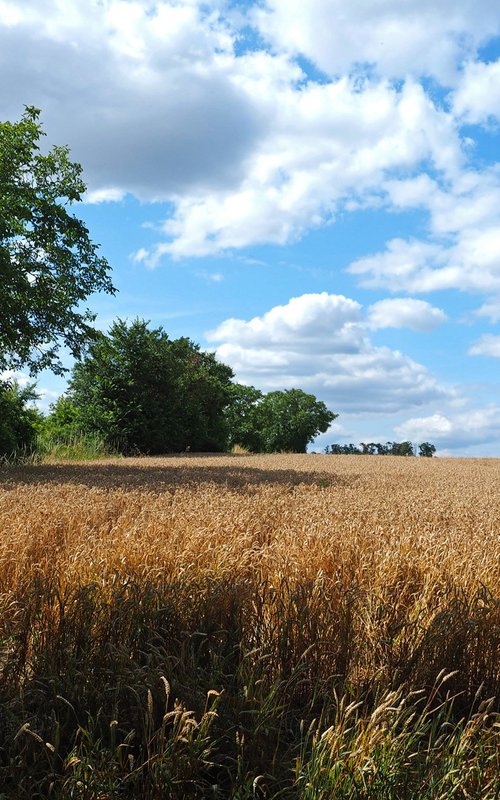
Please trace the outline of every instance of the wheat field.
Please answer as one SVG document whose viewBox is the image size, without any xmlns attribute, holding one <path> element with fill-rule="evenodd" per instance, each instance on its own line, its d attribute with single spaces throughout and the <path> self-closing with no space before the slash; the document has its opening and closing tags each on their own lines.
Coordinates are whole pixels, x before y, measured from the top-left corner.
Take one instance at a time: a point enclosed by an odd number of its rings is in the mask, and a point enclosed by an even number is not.
<svg viewBox="0 0 500 800">
<path fill-rule="evenodd" d="M 323 799 L 496 798 L 500 796 L 498 745 L 500 680 L 500 460 L 298 455 L 179 456 L 1 468 L 0 477 L 0 652 L 3 725 L 0 732 L 0 798 L 74 797 L 97 800 L 114 797 L 175 798 L 190 797 Z"/>
</svg>

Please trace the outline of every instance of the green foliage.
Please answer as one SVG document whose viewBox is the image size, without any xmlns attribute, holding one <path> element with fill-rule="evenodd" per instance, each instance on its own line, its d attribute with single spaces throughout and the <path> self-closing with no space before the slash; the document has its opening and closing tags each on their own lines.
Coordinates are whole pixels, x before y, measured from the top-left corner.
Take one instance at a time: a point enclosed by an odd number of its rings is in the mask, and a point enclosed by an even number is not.
<svg viewBox="0 0 500 800">
<path fill-rule="evenodd" d="M 171 341 L 162 328 L 149 329 L 146 321 L 136 320 L 130 325 L 120 319 L 112 326 L 108 335 L 101 334 L 89 347 L 85 357 L 74 366 L 68 396 L 74 418 L 83 433 L 98 433 L 105 441 L 125 452 L 157 453 L 186 450 L 211 451 L 224 450 L 226 442 L 226 429 L 222 411 L 228 402 L 232 370 L 216 360 L 213 354 L 201 352 L 198 346 L 186 338 Z"/>
<path fill-rule="evenodd" d="M 41 415 L 31 403 L 35 400 L 37 396 L 33 384 L 22 388 L 15 382 L 1 381 L 0 386 L 0 458 L 15 459 L 28 455 L 33 451 L 38 431 L 42 423 Z"/>
<path fill-rule="evenodd" d="M 48 439 L 63 441 L 69 441 L 79 435 L 81 431 L 81 424 L 79 418 L 78 411 L 71 399 L 65 395 L 61 395 L 51 406 L 49 415 L 44 419 L 44 433 Z"/>
<path fill-rule="evenodd" d="M 232 384 L 229 395 L 230 401 L 224 412 L 228 431 L 228 440 L 229 448 L 239 445 L 247 450 L 254 452 L 259 452 L 261 447 L 261 440 L 259 431 L 258 404 L 263 399 L 263 393 L 254 387 L 237 384 Z"/>
<path fill-rule="evenodd" d="M 36 461 L 47 463 L 58 461 L 90 461 L 119 455 L 119 453 L 115 450 L 97 434 L 77 434 L 69 438 L 64 439 L 60 437 L 51 436 L 43 429 L 37 437 L 34 455 Z"/>
<path fill-rule="evenodd" d="M 380 455 L 415 456 L 415 449 L 411 442 L 407 441 L 401 442 L 393 442 L 389 441 L 385 444 L 372 442 L 368 443 L 361 443 L 359 447 L 353 444 L 342 445 L 337 443 L 326 446 L 324 453 L 334 455 Z M 434 445 L 428 443 L 419 444 L 419 456 L 431 456 L 437 451 Z"/>
<path fill-rule="evenodd" d="M 224 416 L 224 410 L 230 401 L 233 373 L 231 368 L 217 360 L 214 354 L 201 351 L 199 346 L 186 337 L 171 341 L 169 345 L 173 360 L 173 376 L 175 417 L 171 435 L 177 431 L 174 443 L 179 447 L 168 448 L 183 450 L 188 447 L 193 451 L 224 451 L 227 446 L 227 431 Z"/>
<path fill-rule="evenodd" d="M 432 457 L 436 451 L 436 447 L 428 442 L 424 442 L 419 445 L 419 456 L 424 457 Z"/>
<path fill-rule="evenodd" d="M 413 446 L 410 441 L 406 441 L 399 443 L 392 443 L 391 455 L 406 456 L 414 456 L 415 454 Z"/>
<path fill-rule="evenodd" d="M 282 451 L 302 453 L 306 452 L 307 446 L 319 433 L 326 432 L 333 421 L 338 415 L 330 411 L 322 401 L 318 401 L 314 395 L 306 393 L 298 389 L 271 392 L 265 396 L 258 406 L 259 433 L 261 437 L 262 445 L 261 451 L 269 453 Z"/>
<path fill-rule="evenodd" d="M 315 396 L 296 389 L 272 392 L 264 396 L 253 387 L 236 385 L 232 387 L 231 403 L 226 414 L 228 424 L 230 431 L 230 443 L 240 445 L 254 452 L 268 453 L 277 452 L 306 452 L 307 446 L 320 432 L 324 432 L 338 415 L 330 411 L 322 401 L 318 401 Z"/>
<path fill-rule="evenodd" d="M 96 316 L 87 311 L 81 311 L 80 306 L 91 293 L 99 291 L 115 293 L 108 274 L 109 266 L 105 259 L 97 255 L 97 246 L 92 243 L 86 226 L 68 211 L 67 206 L 80 200 L 86 188 L 81 176 L 81 165 L 71 162 L 67 147 L 54 147 L 46 156 L 40 153 L 39 143 L 43 134 L 37 109 L 28 106 L 19 122 L 0 122 L 0 370 L 27 365 L 33 374 L 47 367 L 58 373 L 64 371 L 57 354 L 62 343 L 78 358 L 85 343 L 94 333 L 91 323 Z"/>
</svg>

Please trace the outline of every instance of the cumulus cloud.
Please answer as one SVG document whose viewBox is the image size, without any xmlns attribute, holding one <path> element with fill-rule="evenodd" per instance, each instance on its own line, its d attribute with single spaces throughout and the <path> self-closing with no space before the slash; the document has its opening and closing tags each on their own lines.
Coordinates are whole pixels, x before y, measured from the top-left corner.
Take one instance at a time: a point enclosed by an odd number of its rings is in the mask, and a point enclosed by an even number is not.
<svg viewBox="0 0 500 800">
<path fill-rule="evenodd" d="M 2 81 L 1 117 L 18 117 L 21 103 L 40 105 L 51 141 L 69 141 L 74 158 L 82 162 L 89 187 L 89 202 L 115 201 L 130 193 L 144 201 L 170 201 L 172 212 L 162 228 L 165 240 L 148 252 L 141 250 L 140 259 L 154 265 L 165 252 L 174 257 L 203 255 L 260 242 L 285 243 L 300 237 L 306 230 L 332 222 L 339 208 L 350 208 L 369 201 L 384 179 L 396 172 L 413 171 L 422 161 L 449 175 L 457 173 L 462 162 L 461 145 L 453 117 L 434 103 L 421 85 L 405 75 L 399 87 L 384 80 L 342 77 L 323 84 L 308 79 L 292 57 L 293 53 L 237 49 L 240 33 L 237 17 L 220 11 L 224 4 L 187 0 L 107 0 L 90 4 L 77 0 L 69 8 L 53 0 L 32 4 L 14 0 L 8 4 L 9 13 L 0 14 L 0 70 Z"/>
<path fill-rule="evenodd" d="M 405 240 L 397 238 L 389 241 L 384 251 L 355 260 L 348 266 L 347 271 L 361 277 L 361 285 L 369 287 L 386 287 L 393 291 L 414 291 L 421 292 L 435 290 L 438 282 L 437 274 L 441 280 L 450 280 L 448 273 L 443 274 L 446 262 L 446 251 L 442 246 L 419 240 Z"/>
<path fill-rule="evenodd" d="M 394 298 L 381 300 L 369 307 L 368 325 L 373 329 L 388 328 L 408 328 L 422 332 L 427 332 L 433 330 L 445 321 L 447 317 L 444 311 L 431 305 L 425 301 L 409 298 Z"/>
<path fill-rule="evenodd" d="M 303 295 L 248 321 L 237 319 L 226 320 L 206 336 L 210 342 L 220 342 L 216 349 L 218 357 L 234 369 L 238 380 L 255 385 L 265 391 L 297 387 L 312 392 L 329 404 L 333 409 L 345 413 L 378 412 L 394 412 L 436 401 L 453 398 L 455 392 L 441 384 L 425 367 L 396 350 L 375 346 L 368 335 L 360 304 L 343 296 L 323 293 Z"/>
<path fill-rule="evenodd" d="M 113 199 L 129 192 L 144 200 L 171 199 L 175 194 L 208 186 L 215 189 L 236 183 L 243 175 L 245 158 L 265 124 L 260 110 L 244 90 L 236 84 L 230 71 L 233 60 L 233 37 L 218 13 L 203 11 L 202 4 L 185 0 L 147 3 L 131 0 L 106 0 L 100 3 L 75 0 L 69 5 L 50 0 L 29 4 L 12 0 L 10 17 L 0 15 L 0 72 L 2 76 L 2 117 L 18 117 L 23 103 L 41 106 L 46 129 L 52 140 L 70 143 L 73 156 L 82 162 L 91 191 L 90 200 Z"/>
<path fill-rule="evenodd" d="M 467 55 L 475 53 L 477 47 L 500 32 L 500 8 L 489 0 L 422 0 L 414 2 L 359 0 L 351 4 L 342 0 L 266 0 L 262 8 L 254 14 L 261 33 L 276 47 L 304 55 L 328 75 L 336 75 L 369 65 L 379 74 L 393 78 L 403 78 L 408 74 L 435 77 L 441 84 L 450 85 L 456 81 L 458 70 Z"/>
<path fill-rule="evenodd" d="M 498 166 L 482 171 L 463 171 L 444 189 L 426 174 L 411 179 L 387 181 L 384 186 L 391 204 L 396 209 L 425 208 L 429 213 L 430 236 L 426 239 L 392 239 L 387 244 L 385 250 L 356 260 L 349 265 L 348 271 L 360 277 L 362 285 L 387 288 L 391 291 L 428 292 L 446 289 L 455 289 L 489 294 L 500 290 L 500 175 Z"/>
<path fill-rule="evenodd" d="M 485 123 L 491 118 L 500 118 L 500 60 L 487 63 L 476 61 L 471 61 L 466 64 L 460 81 L 452 97 L 453 107 L 455 113 L 469 123 Z"/>
<path fill-rule="evenodd" d="M 475 312 L 478 317 L 485 317 L 489 319 L 492 323 L 500 322 L 500 297 L 490 297 L 488 301 L 482 304 Z"/>
<path fill-rule="evenodd" d="M 245 177 L 236 188 L 179 197 L 173 216 L 164 224 L 164 232 L 170 241 L 159 245 L 149 258 L 153 264 L 165 253 L 177 257 L 189 255 L 204 256 L 224 249 L 239 248 L 258 242 L 284 244 L 297 238 L 309 229 L 331 223 L 338 210 L 369 202 L 373 194 L 377 194 L 384 179 L 392 172 L 412 170 L 423 160 L 430 159 L 438 169 L 453 175 L 459 169 L 462 159 L 459 140 L 453 122 L 449 116 L 435 107 L 420 85 L 407 81 L 400 90 L 384 82 L 366 82 L 362 87 L 345 77 L 329 84 L 310 84 L 299 89 L 290 85 L 269 97 L 266 114 L 270 127 L 247 160 Z"/>
<path fill-rule="evenodd" d="M 429 440 L 438 445 L 454 450 L 458 448 L 465 447 L 497 441 L 500 439 L 500 406 L 492 404 L 478 408 L 452 414 L 442 414 L 438 413 L 425 417 L 414 417 L 396 427 L 396 433 L 403 438 L 413 441 L 420 441 Z"/>
<path fill-rule="evenodd" d="M 325 292 L 316 294 L 306 294 L 292 299 L 285 305 L 276 306 L 260 317 L 255 317 L 248 322 L 238 319 L 227 319 L 206 336 L 209 341 L 225 341 L 235 343 L 242 347 L 263 348 L 274 350 L 284 350 L 293 339 L 294 346 L 308 354 L 312 349 L 316 350 L 333 349 L 337 352 L 351 352 L 359 350 L 361 339 L 363 335 L 361 325 L 361 305 L 355 301 L 340 295 L 332 295 Z"/>
<path fill-rule="evenodd" d="M 500 358 L 500 335 L 484 334 L 479 340 L 472 345 L 468 351 L 468 355 L 480 355 Z"/>
<path fill-rule="evenodd" d="M 481 281 L 498 280 L 497 250 L 499 222 L 500 179 L 497 171 L 469 171 L 460 126 L 464 120 L 483 120 L 498 107 L 498 62 L 487 64 L 475 60 L 477 47 L 500 31 L 500 8 L 488 0 L 406 3 L 333 0 L 269 0 L 236 9 L 222 0 L 75 0 L 70 5 L 51 0 L 30 3 L 0 0 L 0 73 L 2 80 L 1 118 L 18 118 L 23 103 L 40 105 L 50 141 L 68 142 L 89 183 L 88 202 L 116 202 L 126 195 L 167 204 L 168 217 L 160 228 L 162 240 L 148 249 L 140 247 L 135 258 L 154 267 L 164 254 L 174 258 L 209 255 L 258 243 L 288 244 L 318 226 L 329 225 L 339 213 L 384 202 L 389 210 L 424 208 L 430 212 L 430 234 L 439 241 L 407 242 L 402 264 L 393 251 L 399 240 L 390 244 L 386 263 L 373 262 L 372 282 L 399 291 L 428 291 L 457 285 L 475 290 Z M 434 100 L 420 81 L 422 75 L 432 75 L 442 84 L 457 83 L 449 105 Z M 329 76 L 324 80 L 310 78 L 295 58 L 298 53 L 312 59 Z M 247 24 L 256 26 L 265 40 L 259 47 L 242 45 Z M 424 259 L 429 269 L 406 263 L 408 259 Z M 365 276 L 371 271 L 367 262 L 356 264 Z"/>
</svg>

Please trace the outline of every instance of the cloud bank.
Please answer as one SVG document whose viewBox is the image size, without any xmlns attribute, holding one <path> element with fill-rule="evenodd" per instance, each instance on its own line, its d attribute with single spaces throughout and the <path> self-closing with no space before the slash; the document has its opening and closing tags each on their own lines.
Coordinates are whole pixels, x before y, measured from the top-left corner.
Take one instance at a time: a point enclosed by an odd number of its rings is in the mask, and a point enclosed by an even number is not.
<svg viewBox="0 0 500 800">
<path fill-rule="evenodd" d="M 386 318 L 379 303 L 365 314 L 360 304 L 346 297 L 322 292 L 293 298 L 285 305 L 274 307 L 261 316 L 249 320 L 227 319 L 205 337 L 211 342 L 218 343 L 216 353 L 221 360 L 233 367 L 239 380 L 267 391 L 300 387 L 315 394 L 336 411 L 349 414 L 370 413 L 393 413 L 434 402 L 453 400 L 455 393 L 453 389 L 442 384 L 423 366 L 397 350 L 375 345 L 370 338 L 369 329 L 382 326 L 384 318 L 393 326 L 413 326 L 417 319 L 419 325 L 438 311 L 425 304 L 423 316 L 421 306 L 398 306 L 399 301 L 391 301 Z"/>
</svg>

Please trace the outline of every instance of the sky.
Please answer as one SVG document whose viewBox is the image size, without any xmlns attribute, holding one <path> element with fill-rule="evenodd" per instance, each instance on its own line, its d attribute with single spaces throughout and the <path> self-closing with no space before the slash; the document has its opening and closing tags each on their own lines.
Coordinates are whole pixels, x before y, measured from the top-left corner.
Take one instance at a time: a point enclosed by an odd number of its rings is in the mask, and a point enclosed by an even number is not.
<svg viewBox="0 0 500 800">
<path fill-rule="evenodd" d="M 266 391 L 299 388 L 314 394 L 340 416 L 312 446 L 319 451 L 332 442 L 433 441 L 441 456 L 500 456 L 500 3 L 484 0 L 149 0 L 0 0 L 0 120 L 19 120 L 25 104 L 39 107 L 48 145 L 68 144 L 72 159 L 81 163 L 87 187 L 85 202 L 74 208 L 112 266 L 117 296 L 94 296 L 87 301 L 103 331 L 116 319 L 145 318 L 172 337 L 187 336 L 231 366 L 238 381 Z M 37 381 L 44 408 L 65 390 L 65 380 L 45 371 Z"/>
</svg>

